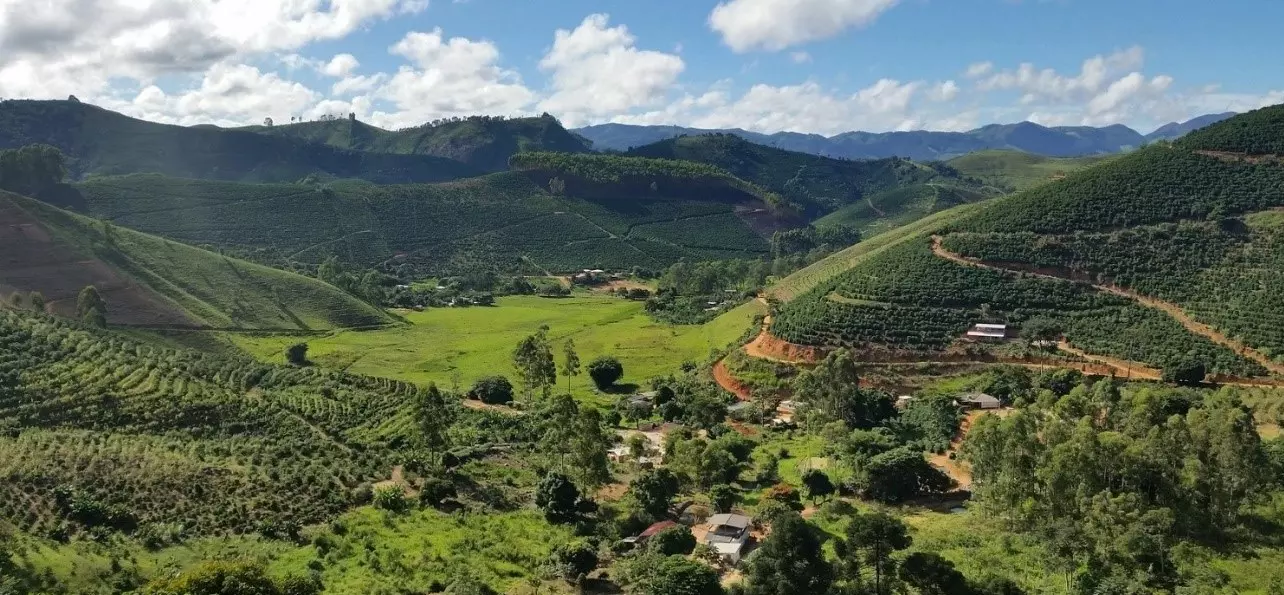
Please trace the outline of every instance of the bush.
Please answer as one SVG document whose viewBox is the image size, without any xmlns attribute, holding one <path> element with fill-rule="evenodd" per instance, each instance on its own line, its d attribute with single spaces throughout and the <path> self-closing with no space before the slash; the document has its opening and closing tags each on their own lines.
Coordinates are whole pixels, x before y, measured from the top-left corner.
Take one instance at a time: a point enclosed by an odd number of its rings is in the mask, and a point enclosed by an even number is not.
<svg viewBox="0 0 1284 595">
<path fill-rule="evenodd" d="M 287 362 L 293 365 L 302 366 L 308 364 L 307 354 L 309 346 L 305 343 L 298 343 L 287 348 L 286 353 Z"/>
<path fill-rule="evenodd" d="M 587 368 L 589 375 L 597 386 L 601 389 L 605 389 L 611 386 L 622 377 L 624 372 L 622 364 L 616 358 L 608 356 L 603 356 L 592 361 Z"/>
<path fill-rule="evenodd" d="M 581 542 L 560 545 L 553 549 L 549 559 L 548 565 L 552 574 L 575 584 L 579 584 L 585 575 L 595 569 L 598 563 L 598 556 L 596 550 L 589 544 Z"/>
<path fill-rule="evenodd" d="M 373 505 L 377 508 L 393 512 L 401 512 L 409 509 L 409 503 L 401 486 L 397 485 L 381 486 L 373 491 Z"/>
<path fill-rule="evenodd" d="M 654 551 L 666 556 L 673 555 L 685 555 L 691 553 L 696 545 L 696 540 L 690 528 L 684 525 L 675 525 L 664 529 L 653 536 L 647 546 Z"/>
<path fill-rule="evenodd" d="M 488 404 L 496 405 L 509 404 L 513 399 L 513 386 L 507 378 L 501 375 L 480 378 L 473 386 L 469 392 L 469 396 Z"/>
<path fill-rule="evenodd" d="M 448 480 L 440 478 L 432 477 L 425 479 L 420 494 L 420 500 L 421 504 L 434 507 L 439 506 L 445 499 L 456 497 L 456 490 L 454 484 Z"/>
<path fill-rule="evenodd" d="M 1195 385 L 1203 382 L 1207 373 L 1206 366 L 1201 362 L 1186 362 L 1175 366 L 1163 369 L 1162 379 L 1166 382 L 1170 382 L 1182 385 Z"/>
</svg>

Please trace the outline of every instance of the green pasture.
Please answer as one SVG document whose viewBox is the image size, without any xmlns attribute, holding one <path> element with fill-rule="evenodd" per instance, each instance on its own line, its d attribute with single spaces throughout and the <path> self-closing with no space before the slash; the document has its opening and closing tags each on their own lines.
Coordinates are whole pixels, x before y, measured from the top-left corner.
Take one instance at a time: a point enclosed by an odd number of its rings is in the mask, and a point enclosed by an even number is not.
<svg viewBox="0 0 1284 595">
<path fill-rule="evenodd" d="M 441 308 L 405 314 L 409 324 L 370 331 L 338 332 L 319 337 L 237 335 L 232 339 L 242 348 L 265 361 L 283 361 L 286 346 L 305 340 L 309 346 L 309 358 L 318 365 L 364 374 L 451 387 L 457 375 L 461 390 L 483 376 L 502 374 L 515 380 L 510 356 L 518 341 L 547 324 L 560 372 L 563 342 L 573 339 L 584 366 L 600 355 L 618 356 L 626 371 L 620 383 L 643 385 L 652 377 L 676 372 L 684 361 L 702 362 L 742 337 L 762 308 L 756 301 L 740 306 L 703 325 L 684 326 L 659 323 L 646 316 L 641 303 L 610 296 L 578 296 L 566 298 L 519 296 L 500 298 L 495 307 Z M 585 373 L 570 381 L 571 392 L 578 398 L 605 403 L 606 397 L 594 389 Z M 559 387 L 567 387 L 567 379 L 559 376 Z"/>
</svg>

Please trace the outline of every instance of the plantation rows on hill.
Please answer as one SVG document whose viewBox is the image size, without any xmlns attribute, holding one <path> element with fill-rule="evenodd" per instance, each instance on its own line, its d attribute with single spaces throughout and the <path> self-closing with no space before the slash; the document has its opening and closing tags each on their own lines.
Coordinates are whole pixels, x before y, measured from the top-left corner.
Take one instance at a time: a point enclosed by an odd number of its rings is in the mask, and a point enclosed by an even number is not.
<svg viewBox="0 0 1284 595">
<path fill-rule="evenodd" d="M 1184 329 L 1178 322 L 1160 312 L 1139 306 L 1124 298 L 1096 292 L 1087 285 L 1005 273 L 954 263 L 933 255 L 926 240 L 920 239 L 903 242 L 868 258 L 787 304 L 773 321 L 772 332 L 787 341 L 810 345 L 885 346 L 912 351 L 939 351 L 963 335 L 971 324 L 979 322 L 1005 322 L 1017 325 L 1036 316 L 1054 319 L 1071 343 L 1093 353 L 1145 362 L 1161 368 L 1175 366 L 1193 358 L 1206 363 L 1213 372 L 1238 375 L 1263 374 L 1261 366 Z"/>
<path fill-rule="evenodd" d="M 84 530 L 113 529 L 159 535 L 175 530 L 193 535 L 226 530 L 289 532 L 289 527 L 319 521 L 350 506 L 354 487 L 387 475 L 394 461 L 386 444 L 402 431 L 403 411 L 418 389 L 403 383 L 323 371 L 272 366 L 238 358 L 226 359 L 196 352 L 166 350 L 77 327 L 50 317 L 0 310 L 0 518 L 39 535 L 64 535 Z"/>
<path fill-rule="evenodd" d="M 1008 190 L 1021 191 L 1062 178 L 1080 169 L 1114 159 L 1118 155 L 1098 155 L 1068 158 L 1057 158 L 1011 150 L 988 150 L 975 152 L 949 160 L 946 164 L 968 177 L 977 179 L 986 184 Z"/>
<path fill-rule="evenodd" d="M 846 206 L 815 221 L 817 227 L 841 225 L 857 229 L 867 236 L 894 229 L 914 222 L 933 213 L 939 212 L 961 204 L 976 202 L 992 197 L 995 193 L 968 186 L 934 182 L 930 183 L 898 187 L 868 195 L 864 199 Z"/>
<path fill-rule="evenodd" d="M 229 130 L 212 127 L 183 127 L 148 122 L 75 101 L 40 101 L 10 100 L 0 103 L 0 148 L 13 148 L 40 143 L 56 146 L 71 158 L 69 169 L 75 177 L 151 172 L 175 176 L 245 181 L 294 181 L 310 175 L 338 178 L 359 178 L 381 183 L 437 182 L 480 174 L 481 170 L 453 160 L 426 155 L 404 155 L 346 150 L 296 139 L 261 135 L 245 130 Z"/>
<path fill-rule="evenodd" d="M 551 195 L 522 175 L 509 173 L 437 185 L 375 185 L 363 183 L 249 185 L 140 175 L 97 179 L 79 185 L 91 211 L 116 223 L 188 243 L 226 249 L 276 265 L 290 262 L 319 263 L 332 254 L 364 266 L 408 267 L 418 274 L 437 275 L 484 266 L 510 271 L 571 271 L 583 268 L 625 269 L 637 266 L 660 268 L 683 258 L 698 259 L 756 256 L 767 252 L 767 241 L 736 215 L 736 204 L 656 195 L 589 200 Z"/>
<path fill-rule="evenodd" d="M 1160 144 L 1074 174 L 1064 180 L 1037 187 L 1005 200 L 995 208 L 961 222 L 953 228 L 957 231 L 1059 233 L 1113 229 L 1188 219 L 1215 219 L 1284 205 L 1284 166 L 1225 161 Z M 1237 118 L 1216 126 L 1236 123 Z"/>
<path fill-rule="evenodd" d="M 1196 317 L 1270 355 L 1284 355 L 1284 232 L 1276 228 L 1254 226 L 1246 230 L 1238 219 L 1223 223 L 1187 223 L 1138 228 L 1109 234 L 1080 234 L 1064 236 L 1040 236 L 1033 234 L 956 234 L 946 237 L 943 245 L 952 252 L 993 262 L 1011 262 L 1072 271 L 1097 281 L 1105 281 L 1180 304 Z"/>
<path fill-rule="evenodd" d="M 320 281 L 246 262 L 72 214 L 37 201 L 0 192 L 0 213 L 5 214 L 7 226 L 0 231 L 0 294 L 40 292 L 55 313 L 74 314 L 76 294 L 87 285 L 95 285 L 107 300 L 107 320 L 112 323 L 149 326 L 166 325 L 270 329 L 321 329 L 383 325 L 391 321 L 383 312 Z"/>
<path fill-rule="evenodd" d="M 1242 153 L 1253 155 L 1284 155 L 1284 105 L 1276 105 L 1239 115 L 1228 121 L 1193 132 L 1180 140 L 1177 144 L 1187 149 Z"/>
</svg>

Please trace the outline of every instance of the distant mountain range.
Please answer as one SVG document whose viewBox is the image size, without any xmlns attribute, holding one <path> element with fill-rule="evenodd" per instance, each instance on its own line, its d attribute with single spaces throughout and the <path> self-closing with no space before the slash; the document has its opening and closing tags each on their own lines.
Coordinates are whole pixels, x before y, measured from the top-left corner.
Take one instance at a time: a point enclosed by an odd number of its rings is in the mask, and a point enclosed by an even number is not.
<svg viewBox="0 0 1284 595">
<path fill-rule="evenodd" d="M 788 132 L 765 134 L 738 129 L 702 129 L 673 126 L 647 126 L 608 124 L 585 127 L 573 131 L 593 142 L 593 149 L 623 151 L 679 136 L 718 133 L 734 134 L 752 142 L 787 150 L 847 159 L 876 159 L 896 156 L 919 160 L 944 160 L 977 151 L 993 149 L 1012 149 L 1045 156 L 1066 157 L 1115 153 L 1137 148 L 1148 142 L 1172 139 L 1236 115 L 1232 112 L 1202 116 L 1182 123 L 1168 123 L 1146 136 L 1122 124 L 1103 127 L 1047 127 L 1029 122 L 990 125 L 967 132 L 944 132 L 922 131 L 878 133 L 850 132 L 828 137 L 819 135 Z"/>
</svg>

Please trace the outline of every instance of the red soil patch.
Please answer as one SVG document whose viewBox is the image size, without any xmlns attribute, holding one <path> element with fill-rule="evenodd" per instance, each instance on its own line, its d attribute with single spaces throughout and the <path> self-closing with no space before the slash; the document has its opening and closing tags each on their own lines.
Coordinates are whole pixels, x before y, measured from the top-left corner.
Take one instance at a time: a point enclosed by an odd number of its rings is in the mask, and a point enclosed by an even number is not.
<svg viewBox="0 0 1284 595">
<path fill-rule="evenodd" d="M 1194 153 L 1230 162 L 1244 162 L 1252 164 L 1273 163 L 1284 163 L 1284 156 L 1269 154 L 1261 154 L 1257 155 L 1244 153 L 1222 151 L 1202 150 L 1196 150 Z"/>
<path fill-rule="evenodd" d="M 757 358 L 792 364 L 815 364 L 824 359 L 826 352 L 824 348 L 790 343 L 771 335 L 770 330 L 771 316 L 764 317 L 762 330 L 756 338 L 744 347 L 745 351 L 751 356 Z"/>
<path fill-rule="evenodd" d="M 196 325 L 181 309 L 147 287 L 138 284 L 112 266 L 56 239 L 42 223 L 9 199 L 0 197 L 0 297 L 17 292 L 40 292 L 46 299 L 48 311 L 63 316 L 74 316 L 77 295 L 85 287 L 94 284 L 108 305 L 107 322 L 116 325 L 155 326 L 172 325 Z"/>
<path fill-rule="evenodd" d="M 724 389 L 733 394 L 741 401 L 748 401 L 752 399 L 752 392 L 749 386 L 733 376 L 723 360 L 719 360 L 713 367 L 713 375 L 716 382 Z"/>
</svg>

